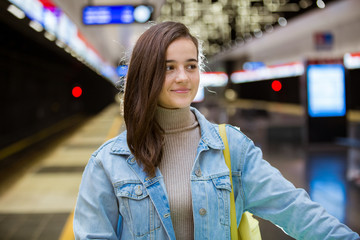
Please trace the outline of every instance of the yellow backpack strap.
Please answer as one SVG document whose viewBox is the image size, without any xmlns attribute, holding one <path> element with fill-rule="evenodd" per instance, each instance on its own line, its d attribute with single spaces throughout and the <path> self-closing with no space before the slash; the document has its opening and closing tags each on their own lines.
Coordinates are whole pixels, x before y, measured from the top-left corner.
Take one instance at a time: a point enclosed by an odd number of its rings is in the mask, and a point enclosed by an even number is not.
<svg viewBox="0 0 360 240">
<path fill-rule="evenodd" d="M 225 146 L 225 150 L 224 148 L 223 153 L 225 160 L 227 166 L 228 166 L 230 174 L 231 189 L 230 198 L 230 216 L 231 226 L 230 224 L 231 238 L 233 240 L 239 240 L 237 224 L 236 213 L 235 203 L 234 196 L 232 180 L 231 165 L 230 151 L 229 150 L 227 138 L 226 133 L 226 126 L 225 124 L 221 124 L 220 126 L 219 124 L 219 132 Z"/>
<path fill-rule="evenodd" d="M 231 189 L 230 198 L 230 214 L 231 226 L 230 224 L 231 238 L 233 240 L 262 240 L 259 226 L 259 222 L 254 218 L 252 214 L 248 212 L 245 212 L 242 214 L 241 221 L 238 228 L 237 224 L 235 203 L 232 180 L 231 165 L 231 161 L 229 148 L 226 133 L 226 125 L 222 123 L 219 127 L 219 132 L 225 146 L 223 153 L 225 160 L 227 166 L 228 166 L 230 174 Z"/>
</svg>

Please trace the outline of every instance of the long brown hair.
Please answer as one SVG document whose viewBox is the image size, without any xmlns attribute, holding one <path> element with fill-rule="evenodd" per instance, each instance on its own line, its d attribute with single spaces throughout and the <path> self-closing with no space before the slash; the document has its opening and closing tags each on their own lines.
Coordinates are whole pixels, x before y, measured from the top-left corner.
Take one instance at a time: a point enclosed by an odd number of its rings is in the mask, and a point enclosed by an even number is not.
<svg viewBox="0 0 360 240">
<path fill-rule="evenodd" d="M 183 37 L 191 39 L 194 43 L 197 49 L 199 50 L 198 40 L 190 34 L 189 30 L 184 24 L 176 22 L 164 22 L 152 26 L 141 35 L 134 47 L 131 58 L 126 79 L 126 83 L 124 99 L 124 118 L 127 130 L 127 143 L 138 164 L 142 166 L 144 170 L 149 176 L 154 177 L 156 167 L 161 162 L 163 142 L 163 130 L 155 120 L 155 112 L 157 107 L 158 97 L 162 88 L 165 79 L 166 67 L 166 51 L 169 45 L 174 41 Z"/>
</svg>

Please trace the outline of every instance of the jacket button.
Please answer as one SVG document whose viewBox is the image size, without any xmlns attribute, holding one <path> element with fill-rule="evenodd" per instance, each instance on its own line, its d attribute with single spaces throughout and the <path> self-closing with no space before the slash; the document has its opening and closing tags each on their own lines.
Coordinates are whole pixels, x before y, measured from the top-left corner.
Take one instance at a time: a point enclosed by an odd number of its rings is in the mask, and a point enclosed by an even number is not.
<svg viewBox="0 0 360 240">
<path fill-rule="evenodd" d="M 198 177 L 201 177 L 202 175 L 202 173 L 200 169 L 198 169 L 195 171 L 195 175 Z"/>
<path fill-rule="evenodd" d="M 143 192 L 142 191 L 140 186 L 138 186 L 135 191 L 135 194 L 138 196 L 142 195 Z"/>
<path fill-rule="evenodd" d="M 199 210 L 199 214 L 202 216 L 203 216 L 207 213 L 206 209 L 202 208 Z"/>
</svg>

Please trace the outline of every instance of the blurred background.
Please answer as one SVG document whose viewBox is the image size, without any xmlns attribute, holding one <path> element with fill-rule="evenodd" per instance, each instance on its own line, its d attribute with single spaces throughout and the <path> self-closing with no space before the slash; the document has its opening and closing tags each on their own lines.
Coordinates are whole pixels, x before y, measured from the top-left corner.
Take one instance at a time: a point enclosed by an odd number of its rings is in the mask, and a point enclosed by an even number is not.
<svg viewBox="0 0 360 240">
<path fill-rule="evenodd" d="M 1 0 L 0 5 L 0 79 L 1 83 L 0 154 L 0 239 L 72 239 L 72 216 L 82 172 L 92 152 L 106 140 L 117 135 L 125 129 L 121 115 L 121 79 L 125 76 L 132 48 L 140 34 L 154 23 L 168 20 L 184 22 L 202 42 L 203 52 L 206 58 L 199 91 L 193 104 L 211 121 L 217 123 L 229 123 L 240 127 L 264 152 L 264 157 L 297 187 L 305 188 L 313 200 L 319 202 L 332 214 L 355 231 L 360 233 L 360 96 L 360 1 L 355 0 L 87 0 Z M 263 239 L 292 239 L 279 228 L 265 220 L 259 218 Z"/>
</svg>

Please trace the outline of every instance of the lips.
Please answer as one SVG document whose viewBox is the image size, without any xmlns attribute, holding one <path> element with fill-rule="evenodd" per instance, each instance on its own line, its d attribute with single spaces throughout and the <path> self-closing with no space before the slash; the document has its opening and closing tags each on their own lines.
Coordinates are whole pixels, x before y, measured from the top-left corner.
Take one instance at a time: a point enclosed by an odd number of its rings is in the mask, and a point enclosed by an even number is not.
<svg viewBox="0 0 360 240">
<path fill-rule="evenodd" d="M 179 93 L 187 93 L 191 90 L 187 88 L 180 88 L 178 89 L 171 90 L 172 92 Z"/>
</svg>

